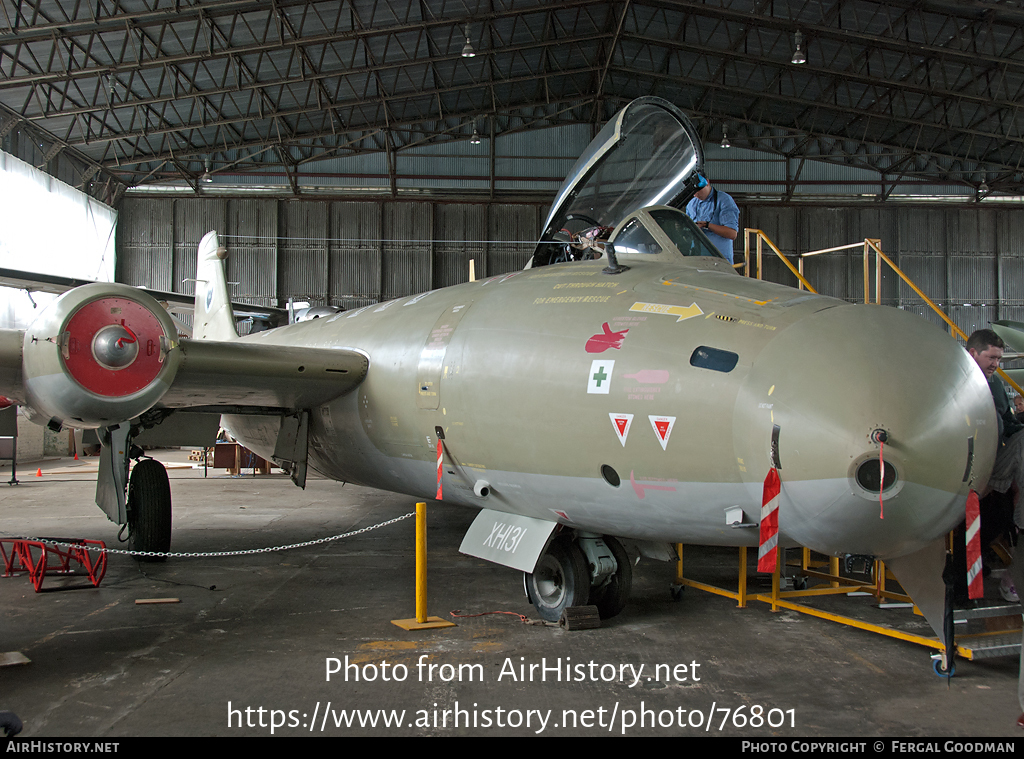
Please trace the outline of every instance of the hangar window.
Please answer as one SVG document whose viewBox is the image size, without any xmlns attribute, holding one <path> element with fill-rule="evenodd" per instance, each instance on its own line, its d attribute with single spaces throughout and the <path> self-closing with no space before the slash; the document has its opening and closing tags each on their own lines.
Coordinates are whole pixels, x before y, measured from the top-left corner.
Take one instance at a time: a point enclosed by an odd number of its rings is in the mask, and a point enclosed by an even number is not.
<svg viewBox="0 0 1024 759">
<path fill-rule="evenodd" d="M 732 352 L 705 346 L 698 346 L 691 355 L 690 360 L 691 366 L 722 372 L 731 372 L 738 363 L 738 354 Z"/>
</svg>

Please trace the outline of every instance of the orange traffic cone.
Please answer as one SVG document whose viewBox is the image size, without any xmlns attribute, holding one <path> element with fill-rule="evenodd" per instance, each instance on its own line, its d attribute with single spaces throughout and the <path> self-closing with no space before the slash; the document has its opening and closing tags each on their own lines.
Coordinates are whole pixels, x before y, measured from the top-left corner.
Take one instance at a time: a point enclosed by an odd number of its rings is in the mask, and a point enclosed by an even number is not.
<svg viewBox="0 0 1024 759">
<path fill-rule="evenodd" d="M 38 468 L 37 471 L 36 475 L 37 477 L 41 477 L 42 475 L 41 468 Z"/>
</svg>

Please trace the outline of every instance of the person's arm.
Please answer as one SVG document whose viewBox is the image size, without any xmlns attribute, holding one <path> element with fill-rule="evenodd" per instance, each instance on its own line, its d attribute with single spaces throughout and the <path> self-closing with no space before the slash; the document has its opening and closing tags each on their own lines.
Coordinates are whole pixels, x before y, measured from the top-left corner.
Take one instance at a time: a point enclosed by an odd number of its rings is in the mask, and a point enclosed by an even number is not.
<svg viewBox="0 0 1024 759">
<path fill-rule="evenodd" d="M 739 209 L 732 197 L 724 193 L 720 193 L 719 196 L 720 201 L 719 206 L 718 219 L 719 223 L 715 224 L 709 224 L 709 230 L 726 239 L 734 240 L 738 237 L 739 221 Z"/>
<path fill-rule="evenodd" d="M 1024 425 L 1018 420 L 1011 407 L 1007 407 L 1001 414 L 1003 422 L 1004 434 L 1007 439 L 1018 433 L 1024 429 Z"/>
<path fill-rule="evenodd" d="M 738 235 L 738 230 L 724 225 L 707 222 L 701 222 L 697 224 L 702 228 L 714 233 L 726 239 L 735 240 Z"/>
<path fill-rule="evenodd" d="M 1024 425 L 1016 419 L 1005 388 L 1000 378 L 996 375 L 990 379 L 989 383 L 1000 424 L 1001 443 L 1008 441 L 1010 437 L 1024 430 Z"/>
</svg>

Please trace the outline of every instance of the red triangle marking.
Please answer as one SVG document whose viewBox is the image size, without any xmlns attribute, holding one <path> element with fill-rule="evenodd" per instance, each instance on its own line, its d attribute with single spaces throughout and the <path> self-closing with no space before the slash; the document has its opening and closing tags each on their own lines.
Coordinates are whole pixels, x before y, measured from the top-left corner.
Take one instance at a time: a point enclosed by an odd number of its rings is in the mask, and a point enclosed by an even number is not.
<svg viewBox="0 0 1024 759">
<path fill-rule="evenodd" d="M 628 420 L 624 418 L 620 418 L 616 417 L 614 421 L 619 431 L 620 435 L 625 433 L 625 429 L 628 422 Z"/>
<path fill-rule="evenodd" d="M 665 440 L 666 436 L 668 433 L 669 425 L 669 421 L 655 421 L 655 425 L 658 433 L 661 439 Z"/>
</svg>

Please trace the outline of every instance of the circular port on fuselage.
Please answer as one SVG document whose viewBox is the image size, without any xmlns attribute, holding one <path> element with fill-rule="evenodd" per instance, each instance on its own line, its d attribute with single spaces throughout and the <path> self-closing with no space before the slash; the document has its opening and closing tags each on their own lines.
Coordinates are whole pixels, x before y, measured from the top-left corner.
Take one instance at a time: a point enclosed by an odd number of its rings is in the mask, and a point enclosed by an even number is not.
<svg viewBox="0 0 1024 759">
<path fill-rule="evenodd" d="M 614 487 L 619 487 L 621 481 L 619 476 L 615 469 L 609 465 L 601 465 L 601 473 L 606 482 Z"/>
<path fill-rule="evenodd" d="M 898 484 L 898 475 L 894 466 L 888 461 L 884 461 L 884 481 L 881 475 L 883 471 L 877 458 L 871 458 L 861 463 L 856 470 L 856 481 L 863 489 L 873 493 L 887 493 Z"/>
</svg>

